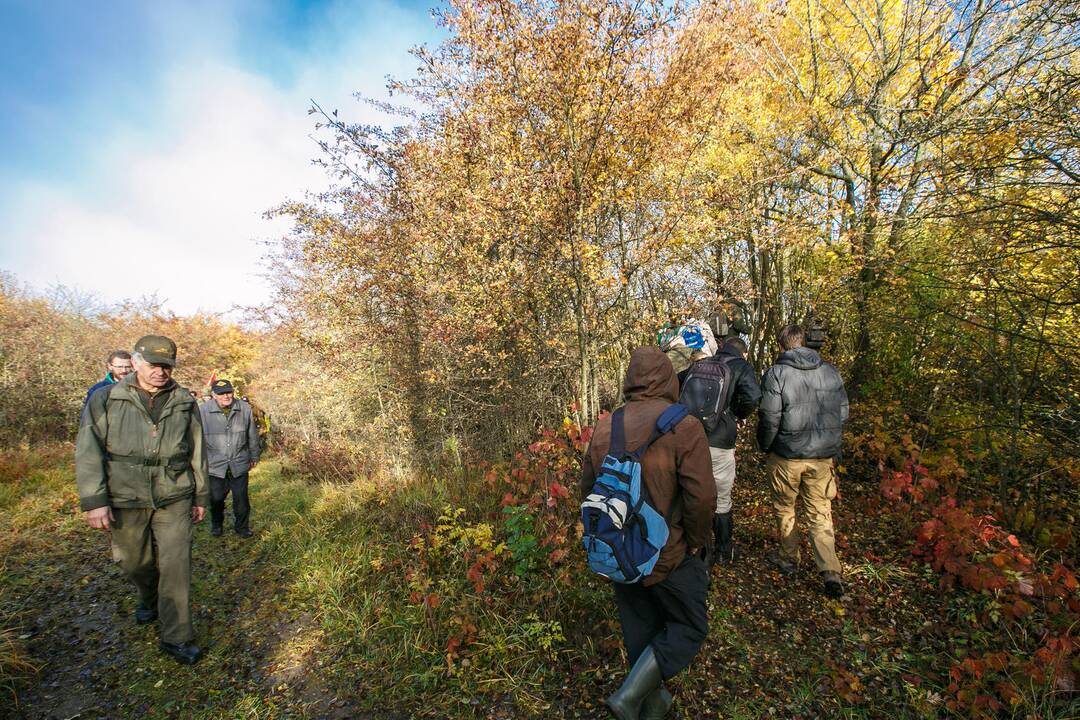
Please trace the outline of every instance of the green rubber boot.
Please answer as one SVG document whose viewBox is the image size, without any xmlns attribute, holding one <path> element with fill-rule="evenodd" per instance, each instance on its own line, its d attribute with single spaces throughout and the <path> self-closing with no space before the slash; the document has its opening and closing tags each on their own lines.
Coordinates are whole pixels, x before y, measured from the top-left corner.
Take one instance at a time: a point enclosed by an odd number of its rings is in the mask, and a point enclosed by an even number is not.
<svg viewBox="0 0 1080 720">
<path fill-rule="evenodd" d="M 642 720 L 661 720 L 666 717 L 673 705 L 673 698 L 670 692 L 661 685 L 658 689 L 644 699 L 642 704 L 639 719 Z"/>
<path fill-rule="evenodd" d="M 653 648 L 649 645 L 643 651 L 626 677 L 621 687 L 606 700 L 607 707 L 618 720 L 637 720 L 641 719 L 640 713 L 644 700 L 660 687 L 663 679 Z"/>
</svg>

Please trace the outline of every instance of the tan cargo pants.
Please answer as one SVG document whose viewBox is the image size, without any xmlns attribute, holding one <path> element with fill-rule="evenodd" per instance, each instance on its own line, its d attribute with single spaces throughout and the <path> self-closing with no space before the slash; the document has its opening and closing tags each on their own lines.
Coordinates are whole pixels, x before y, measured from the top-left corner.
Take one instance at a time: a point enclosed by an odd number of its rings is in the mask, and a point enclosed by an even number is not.
<svg viewBox="0 0 1080 720">
<path fill-rule="evenodd" d="M 193 529 L 191 518 L 191 500 L 182 500 L 158 509 L 113 508 L 114 520 L 111 531 L 113 559 L 136 586 L 142 602 L 147 608 L 157 608 L 160 624 L 160 640 L 175 644 L 191 641 L 194 637 L 190 610 L 191 552 Z"/>
<path fill-rule="evenodd" d="M 796 502 L 800 499 L 805 512 L 810 538 L 818 570 L 841 573 L 841 566 L 835 552 L 834 533 L 831 512 L 831 502 L 838 492 L 831 459 L 788 459 L 769 453 L 766 466 L 771 483 L 774 508 L 780 541 L 780 552 L 783 557 L 797 564 L 800 557 L 799 540 L 796 530 Z"/>
</svg>

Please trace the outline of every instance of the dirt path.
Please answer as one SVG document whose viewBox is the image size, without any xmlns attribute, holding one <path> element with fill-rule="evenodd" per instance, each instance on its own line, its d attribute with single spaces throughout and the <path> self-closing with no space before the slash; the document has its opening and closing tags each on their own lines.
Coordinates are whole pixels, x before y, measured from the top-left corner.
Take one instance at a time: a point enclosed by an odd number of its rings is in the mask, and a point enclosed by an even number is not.
<svg viewBox="0 0 1080 720">
<path fill-rule="evenodd" d="M 253 475 L 252 490 L 256 529 L 264 531 L 247 541 L 228 531 L 220 538 L 210 537 L 208 521 L 196 528 L 193 550 L 193 611 L 198 643 L 208 654 L 194 669 L 180 666 L 159 652 L 156 625 L 136 626 L 133 615 L 137 599 L 133 588 L 112 562 L 107 535 L 81 524 L 61 471 L 55 493 L 42 492 L 26 498 L 15 514 L 21 526 L 5 529 L 2 546 L 6 554 L 2 598 L 4 610 L 16 619 L 26 649 L 41 672 L 19 685 L 18 706 L 0 706 L 0 716 L 52 720 L 137 717 L 220 717 L 220 707 L 233 707 L 245 717 L 342 717 L 334 697 L 310 686 L 306 677 L 289 658 L 293 645 L 314 625 L 310 614 L 286 606 L 283 595 L 290 583 L 283 570 L 273 564 L 266 540 L 266 523 L 259 523 L 261 484 L 277 477 L 272 466 L 261 477 Z"/>
</svg>

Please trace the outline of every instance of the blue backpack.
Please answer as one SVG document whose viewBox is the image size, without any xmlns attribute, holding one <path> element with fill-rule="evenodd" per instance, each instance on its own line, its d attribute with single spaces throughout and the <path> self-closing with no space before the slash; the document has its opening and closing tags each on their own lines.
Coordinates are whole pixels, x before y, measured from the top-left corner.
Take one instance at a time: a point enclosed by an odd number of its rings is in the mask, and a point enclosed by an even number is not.
<svg viewBox="0 0 1080 720">
<path fill-rule="evenodd" d="M 589 566 L 593 571 L 618 583 L 635 583 L 651 573 L 668 538 L 669 530 L 665 519 L 652 505 L 645 485 L 642 480 L 640 459 L 654 440 L 673 429 L 688 413 L 687 407 L 673 403 L 661 414 L 649 439 L 632 453 L 627 453 L 625 448 L 624 407 L 613 414 L 610 445 L 591 492 L 580 506 L 584 531 L 583 542 Z"/>
</svg>

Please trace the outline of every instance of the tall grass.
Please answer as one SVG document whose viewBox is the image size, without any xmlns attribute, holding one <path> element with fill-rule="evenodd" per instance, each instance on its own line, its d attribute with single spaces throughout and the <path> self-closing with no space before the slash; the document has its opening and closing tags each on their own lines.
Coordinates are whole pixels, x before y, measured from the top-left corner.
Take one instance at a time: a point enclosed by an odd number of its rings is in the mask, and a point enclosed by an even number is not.
<svg viewBox="0 0 1080 720">
<path fill-rule="evenodd" d="M 605 591 L 598 583 L 568 583 L 555 578 L 567 570 L 551 560 L 551 548 L 534 547 L 535 561 L 523 572 L 507 548 L 508 516 L 501 507 L 503 499 L 476 471 L 458 469 L 441 476 L 431 476 L 390 487 L 374 482 L 322 486 L 318 497 L 306 513 L 292 517 L 288 533 L 275 533 L 273 554 L 287 557 L 296 604 L 314 609 L 320 625 L 321 654 L 345 658 L 345 667 L 355 678 L 362 708 L 366 689 L 376 701 L 423 712 L 423 707 L 460 708 L 467 716 L 471 707 L 501 698 L 527 713 L 542 713 L 547 707 L 545 685 L 567 682 L 583 654 L 563 621 L 598 608 Z M 615 628 L 611 617 L 606 632 Z"/>
</svg>

